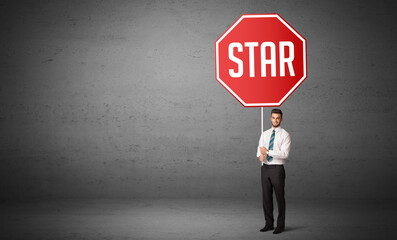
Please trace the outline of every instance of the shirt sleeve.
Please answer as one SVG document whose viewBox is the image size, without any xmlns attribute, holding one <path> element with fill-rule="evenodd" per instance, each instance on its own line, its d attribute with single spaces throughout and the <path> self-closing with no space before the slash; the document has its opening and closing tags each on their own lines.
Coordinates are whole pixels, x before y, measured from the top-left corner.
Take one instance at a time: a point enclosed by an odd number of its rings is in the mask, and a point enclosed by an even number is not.
<svg viewBox="0 0 397 240">
<path fill-rule="evenodd" d="M 262 133 L 260 138 L 259 141 L 257 149 L 257 156 L 258 158 L 261 154 L 260 149 L 260 147 L 263 147 L 264 146 L 263 141 L 263 135 L 265 134 Z"/>
<path fill-rule="evenodd" d="M 283 140 L 281 146 L 280 150 L 276 149 L 275 150 L 271 150 L 267 151 L 270 153 L 268 155 L 274 158 L 287 159 L 289 155 L 291 143 L 291 139 L 289 134 L 287 132 L 287 134 Z"/>
</svg>

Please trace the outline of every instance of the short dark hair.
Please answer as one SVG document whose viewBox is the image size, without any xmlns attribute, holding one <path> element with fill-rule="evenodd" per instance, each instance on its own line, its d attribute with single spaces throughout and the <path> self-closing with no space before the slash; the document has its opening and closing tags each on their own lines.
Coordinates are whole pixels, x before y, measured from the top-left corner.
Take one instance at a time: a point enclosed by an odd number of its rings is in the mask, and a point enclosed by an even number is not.
<svg viewBox="0 0 397 240">
<path fill-rule="evenodd" d="M 282 119 L 283 115 L 283 114 L 281 110 L 279 109 L 273 109 L 271 112 L 272 115 L 273 113 L 276 114 L 280 114 Z"/>
</svg>

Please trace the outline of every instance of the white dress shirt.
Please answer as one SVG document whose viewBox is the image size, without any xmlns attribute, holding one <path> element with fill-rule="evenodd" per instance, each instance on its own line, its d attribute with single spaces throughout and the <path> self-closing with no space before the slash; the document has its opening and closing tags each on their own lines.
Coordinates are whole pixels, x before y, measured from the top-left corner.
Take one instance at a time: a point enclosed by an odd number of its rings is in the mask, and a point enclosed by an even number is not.
<svg viewBox="0 0 397 240">
<path fill-rule="evenodd" d="M 257 157 L 261 156 L 260 147 L 266 147 L 264 148 L 269 149 L 269 142 L 274 128 L 275 132 L 275 136 L 273 146 L 273 150 L 269 150 L 268 150 L 268 156 L 274 157 L 269 163 L 267 160 L 267 156 L 265 156 L 264 160 L 261 165 L 267 164 L 265 165 L 282 165 L 285 163 L 285 159 L 287 159 L 289 155 L 290 150 L 291 140 L 289 133 L 281 127 L 273 128 L 273 127 L 263 132 L 260 138 L 257 150 Z"/>
</svg>

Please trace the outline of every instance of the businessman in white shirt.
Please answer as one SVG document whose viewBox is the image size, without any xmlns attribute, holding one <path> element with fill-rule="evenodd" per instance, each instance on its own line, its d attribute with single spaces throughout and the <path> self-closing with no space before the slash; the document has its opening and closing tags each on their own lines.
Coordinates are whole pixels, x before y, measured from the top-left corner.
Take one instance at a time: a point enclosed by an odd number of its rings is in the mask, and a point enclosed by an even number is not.
<svg viewBox="0 0 397 240">
<path fill-rule="evenodd" d="M 271 119 L 272 127 L 269 129 L 263 132 L 260 138 L 257 151 L 257 156 L 261 163 L 261 170 L 262 196 L 265 219 L 265 226 L 259 231 L 264 232 L 274 229 L 273 206 L 273 189 L 277 198 L 278 211 L 277 226 L 273 233 L 276 234 L 283 232 L 285 228 L 285 211 L 286 207 L 285 200 L 285 171 L 284 167 L 285 161 L 288 157 L 290 151 L 291 141 L 289 133 L 280 126 L 282 119 L 282 111 L 279 109 L 273 109 L 271 113 Z"/>
</svg>

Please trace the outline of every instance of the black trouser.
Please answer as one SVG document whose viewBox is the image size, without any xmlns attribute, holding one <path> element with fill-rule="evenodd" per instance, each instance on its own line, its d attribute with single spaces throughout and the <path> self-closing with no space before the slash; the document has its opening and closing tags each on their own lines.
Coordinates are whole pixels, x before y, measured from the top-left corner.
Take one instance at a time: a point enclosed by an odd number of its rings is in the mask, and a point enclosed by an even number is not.
<svg viewBox="0 0 397 240">
<path fill-rule="evenodd" d="M 261 168 L 261 176 L 263 200 L 263 206 L 266 224 L 273 226 L 274 222 L 273 213 L 273 187 L 274 189 L 277 201 L 278 209 L 277 227 L 285 227 L 285 211 L 286 207 L 285 200 L 285 170 L 283 165 L 263 165 Z"/>
</svg>

